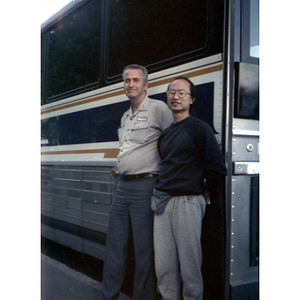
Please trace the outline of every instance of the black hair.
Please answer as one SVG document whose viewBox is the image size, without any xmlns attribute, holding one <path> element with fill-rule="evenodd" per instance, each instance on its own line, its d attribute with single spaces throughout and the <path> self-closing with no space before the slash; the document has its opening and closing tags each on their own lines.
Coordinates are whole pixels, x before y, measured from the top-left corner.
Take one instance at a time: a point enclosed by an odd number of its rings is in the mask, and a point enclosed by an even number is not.
<svg viewBox="0 0 300 300">
<path fill-rule="evenodd" d="M 187 81 L 190 85 L 190 95 L 192 99 L 195 99 L 196 93 L 196 88 L 193 82 L 188 78 L 183 76 L 178 76 L 180 77 L 176 77 L 173 81 L 174 82 L 176 80 L 183 80 Z M 189 112 L 193 111 L 193 104 L 190 104 Z M 169 90 L 171 83 L 170 83 L 167 88 L 167 90 Z"/>
<path fill-rule="evenodd" d="M 176 77 L 173 81 L 174 82 L 176 80 L 181 80 L 179 79 L 187 81 L 190 85 L 190 88 L 191 98 L 194 99 L 196 95 L 196 88 L 192 81 L 188 78 L 183 76 L 178 76 L 180 77 Z M 169 90 L 169 87 L 168 88 Z"/>
</svg>

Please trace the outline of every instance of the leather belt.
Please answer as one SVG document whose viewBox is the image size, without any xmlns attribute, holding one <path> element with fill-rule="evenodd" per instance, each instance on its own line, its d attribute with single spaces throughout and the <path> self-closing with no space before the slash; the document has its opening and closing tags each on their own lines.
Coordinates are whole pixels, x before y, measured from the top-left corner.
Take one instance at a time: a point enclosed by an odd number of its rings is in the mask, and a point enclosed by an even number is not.
<svg viewBox="0 0 300 300">
<path fill-rule="evenodd" d="M 160 176 L 157 174 L 153 173 L 149 172 L 151 173 L 144 173 L 132 175 L 121 175 L 121 178 L 126 181 L 129 181 L 137 179 L 146 179 Z"/>
</svg>

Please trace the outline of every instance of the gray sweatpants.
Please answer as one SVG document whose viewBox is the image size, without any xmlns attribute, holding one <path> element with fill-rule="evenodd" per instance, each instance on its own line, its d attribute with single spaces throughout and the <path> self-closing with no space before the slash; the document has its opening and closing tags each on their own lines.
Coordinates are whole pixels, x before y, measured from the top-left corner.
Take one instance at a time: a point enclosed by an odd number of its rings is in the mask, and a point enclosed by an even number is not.
<svg viewBox="0 0 300 300">
<path fill-rule="evenodd" d="M 182 277 L 183 283 L 183 296 L 185 300 L 201 300 L 203 296 L 203 282 L 201 270 L 202 262 L 201 236 L 202 222 L 205 212 L 206 205 L 204 197 L 200 196 L 185 196 L 173 197 L 169 202 L 162 214 L 155 214 L 154 221 L 154 238 L 155 260 L 155 265 L 158 282 L 158 287 L 163 297 L 163 300 L 180 300 L 180 277 Z"/>
</svg>

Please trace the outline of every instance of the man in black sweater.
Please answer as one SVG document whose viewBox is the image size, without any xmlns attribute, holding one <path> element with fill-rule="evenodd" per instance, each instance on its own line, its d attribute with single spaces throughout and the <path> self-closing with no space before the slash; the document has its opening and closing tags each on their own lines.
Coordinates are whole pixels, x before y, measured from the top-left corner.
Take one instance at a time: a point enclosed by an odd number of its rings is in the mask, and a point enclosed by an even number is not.
<svg viewBox="0 0 300 300">
<path fill-rule="evenodd" d="M 173 114 L 173 124 L 164 131 L 158 140 L 158 149 L 162 162 L 162 170 L 156 181 L 154 193 L 152 200 L 152 208 L 155 212 L 154 223 L 154 233 L 155 263 L 158 286 L 164 300 L 180 300 L 180 273 L 183 281 L 183 299 L 190 299 L 199 300 L 203 298 L 203 283 L 201 269 L 202 261 L 201 238 L 202 219 L 205 213 L 206 199 L 217 184 L 226 173 L 224 159 L 211 127 L 205 122 L 190 116 L 190 108 L 195 98 L 195 86 L 187 77 L 178 77 L 169 85 L 167 93 L 169 107 Z"/>
</svg>

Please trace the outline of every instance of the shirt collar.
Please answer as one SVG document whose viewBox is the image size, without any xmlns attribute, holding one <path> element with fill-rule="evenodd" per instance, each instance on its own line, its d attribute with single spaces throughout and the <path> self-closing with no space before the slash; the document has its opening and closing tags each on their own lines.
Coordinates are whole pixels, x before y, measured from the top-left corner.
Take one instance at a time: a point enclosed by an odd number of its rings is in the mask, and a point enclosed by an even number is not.
<svg viewBox="0 0 300 300">
<path fill-rule="evenodd" d="M 146 95 L 144 99 L 136 111 L 133 115 L 133 116 L 137 114 L 140 111 L 146 111 L 148 106 L 149 100 L 148 96 Z M 132 111 L 132 106 L 131 104 L 130 111 L 130 115 Z"/>
<path fill-rule="evenodd" d="M 147 108 L 149 100 L 148 96 L 146 94 L 146 96 L 143 101 L 140 105 L 138 109 L 136 110 L 140 111 L 144 111 L 148 109 Z"/>
</svg>

